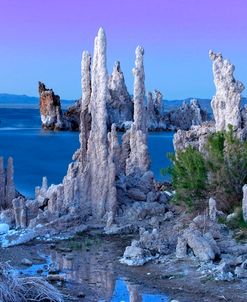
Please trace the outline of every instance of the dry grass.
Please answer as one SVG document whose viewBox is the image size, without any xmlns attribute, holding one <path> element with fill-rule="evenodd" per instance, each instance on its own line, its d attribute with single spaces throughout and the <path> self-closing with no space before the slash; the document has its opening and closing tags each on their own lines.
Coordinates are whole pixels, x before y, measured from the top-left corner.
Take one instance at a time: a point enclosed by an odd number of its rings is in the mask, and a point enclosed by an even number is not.
<svg viewBox="0 0 247 302">
<path fill-rule="evenodd" d="M 55 288 L 46 281 L 40 278 L 34 277 L 29 277 L 19 278 L 9 266 L 4 264 L 0 264 L 0 302 L 35 302 L 63 302 L 63 297 L 56 288 Z"/>
</svg>

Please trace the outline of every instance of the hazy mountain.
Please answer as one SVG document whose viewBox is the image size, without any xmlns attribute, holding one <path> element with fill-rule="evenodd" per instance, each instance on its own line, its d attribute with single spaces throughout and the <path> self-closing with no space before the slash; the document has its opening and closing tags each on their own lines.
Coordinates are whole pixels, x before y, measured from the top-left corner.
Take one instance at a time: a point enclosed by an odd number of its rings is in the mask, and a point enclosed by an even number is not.
<svg viewBox="0 0 247 302">
<path fill-rule="evenodd" d="M 0 93 L 0 108 L 16 108 L 35 109 L 39 109 L 39 98 L 37 97 L 33 97 L 25 95 L 16 95 L 12 94 Z M 62 106 L 63 108 L 67 108 L 75 102 L 74 100 L 61 100 Z"/>
<path fill-rule="evenodd" d="M 12 94 L 0 93 L 0 108 L 18 108 L 35 109 L 39 109 L 39 98 L 37 97 L 32 97 L 24 95 L 16 95 Z M 181 106 L 184 101 L 189 102 L 189 101 L 194 98 L 189 97 L 191 98 L 187 98 L 184 100 L 164 100 L 164 105 L 165 111 L 169 111 L 178 107 Z M 203 99 L 197 98 L 202 108 L 211 114 L 212 112 L 211 106 L 210 104 L 211 100 L 209 99 Z M 75 100 L 61 100 L 62 108 L 66 109 L 67 108 L 73 104 L 74 104 Z M 243 97 L 242 102 L 242 106 L 247 103 L 247 99 Z"/>
<path fill-rule="evenodd" d="M 191 99 L 196 99 L 191 97 L 183 100 L 164 100 L 164 105 L 165 111 L 169 111 L 178 107 L 181 106 L 184 101 L 188 103 L 189 103 Z M 212 113 L 211 105 L 210 104 L 211 100 L 209 99 L 204 99 L 196 98 L 199 102 L 201 107 L 209 113 Z"/>
</svg>

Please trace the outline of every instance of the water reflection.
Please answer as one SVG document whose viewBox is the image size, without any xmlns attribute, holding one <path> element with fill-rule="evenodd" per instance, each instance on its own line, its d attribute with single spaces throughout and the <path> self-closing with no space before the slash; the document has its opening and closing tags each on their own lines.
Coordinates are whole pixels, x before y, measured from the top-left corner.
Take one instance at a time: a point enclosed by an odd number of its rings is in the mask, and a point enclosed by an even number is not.
<svg viewBox="0 0 247 302">
<path fill-rule="evenodd" d="M 143 288 L 139 285 L 124 277 L 119 278 L 117 272 L 114 262 L 112 261 L 113 257 L 112 253 L 108 252 L 110 250 L 109 246 L 104 244 L 100 246 L 97 245 L 90 249 L 83 249 L 72 252 L 68 254 L 53 250 L 51 253 L 51 262 L 56 264 L 61 272 L 66 273 L 66 277 L 68 282 L 80 284 L 83 287 L 90 288 L 97 299 L 91 301 L 112 302 L 166 302 L 170 301 L 166 295 L 161 295 L 146 293 L 143 292 Z"/>
</svg>

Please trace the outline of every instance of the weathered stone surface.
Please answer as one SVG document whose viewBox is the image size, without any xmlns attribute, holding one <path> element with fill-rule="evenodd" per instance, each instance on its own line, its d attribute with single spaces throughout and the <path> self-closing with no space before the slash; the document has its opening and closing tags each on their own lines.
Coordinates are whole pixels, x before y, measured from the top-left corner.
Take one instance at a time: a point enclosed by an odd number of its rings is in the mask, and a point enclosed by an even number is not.
<svg viewBox="0 0 247 302">
<path fill-rule="evenodd" d="M 195 231 L 189 231 L 184 234 L 185 239 L 186 238 L 188 246 L 192 249 L 196 257 L 197 257 L 202 261 L 206 261 L 213 260 L 215 257 L 215 253 L 209 241 L 204 237 L 203 237 L 199 231 L 193 230 Z"/>
<path fill-rule="evenodd" d="M 181 237 L 179 237 L 177 242 L 176 249 L 176 257 L 180 259 L 185 258 L 187 255 L 187 240 L 185 238 Z"/>
<path fill-rule="evenodd" d="M 190 145 L 202 152 L 205 152 L 204 147 L 209 135 L 217 131 L 227 131 L 229 125 L 232 125 L 234 130 L 241 139 L 246 139 L 247 135 L 247 113 L 246 108 L 240 109 L 241 98 L 241 94 L 244 89 L 244 85 L 239 81 L 235 80 L 233 74 L 235 67 L 227 60 L 222 57 L 221 53 L 215 53 L 210 50 L 209 56 L 213 64 L 213 71 L 214 81 L 216 89 L 216 93 L 212 100 L 211 105 L 213 112 L 215 123 L 204 123 L 200 126 L 194 127 L 188 131 L 183 131 L 179 130 L 174 136 L 174 140 L 173 141 L 175 150 L 178 151 L 183 149 Z"/>
<path fill-rule="evenodd" d="M 126 215 L 134 221 L 135 219 L 141 220 L 146 219 L 144 218 L 160 215 L 164 215 L 167 210 L 167 206 L 165 204 L 161 204 L 157 202 L 150 202 L 152 203 L 144 202 L 139 202 L 135 201 L 126 211 Z"/>
<path fill-rule="evenodd" d="M 116 61 L 111 75 L 109 78 L 108 86 L 110 94 L 110 97 L 107 102 L 107 106 L 108 122 L 109 128 L 114 122 L 118 128 L 121 128 L 121 124 L 133 120 L 133 113 L 134 107 L 126 86 L 123 73 L 120 66 L 120 62 Z"/>
<path fill-rule="evenodd" d="M 189 131 L 179 130 L 174 134 L 173 143 L 175 151 L 180 151 L 186 148 L 190 145 L 201 152 L 205 153 L 205 145 L 207 142 L 209 135 L 215 132 L 215 127 L 213 123 L 211 122 L 207 122 L 209 123 L 205 123 L 200 126 L 193 126 Z"/>
<path fill-rule="evenodd" d="M 138 242 L 134 240 L 131 245 L 126 247 L 123 257 L 120 260 L 121 263 L 126 264 L 130 266 L 141 266 L 145 264 L 147 262 L 153 259 L 155 257 L 152 257 L 150 252 L 147 250 L 145 250 L 137 245 L 139 244 Z"/>
<path fill-rule="evenodd" d="M 60 101 L 60 97 L 54 93 L 55 92 L 51 89 L 47 89 L 44 83 L 40 82 L 39 81 L 39 85 L 40 105 L 40 109 L 42 125 L 42 128 L 47 129 L 58 129 L 63 128 L 62 119 L 62 113 Z"/>
<path fill-rule="evenodd" d="M 144 50 L 142 47 L 138 46 L 135 53 L 136 54 L 135 65 L 135 66 L 132 71 L 134 76 L 134 95 L 133 99 L 134 103 L 134 124 L 137 130 L 141 130 L 145 134 L 147 130 L 146 119 L 146 109 L 144 104 L 145 92 L 145 83 L 144 85 L 145 80 L 144 65 L 143 59 L 144 55 Z"/>
<path fill-rule="evenodd" d="M 5 223 L 9 225 L 11 227 L 13 227 L 15 224 L 14 210 L 11 208 L 4 210 L 1 211 L 0 216 L 0 223 Z"/>
<path fill-rule="evenodd" d="M 241 267 L 236 267 L 235 270 L 235 274 L 236 274 L 238 278 L 247 278 L 247 269 L 245 269 Z"/>
<path fill-rule="evenodd" d="M 233 75 L 235 68 L 229 61 L 223 58 L 221 53 L 214 53 L 211 49 L 209 52 L 209 56 L 212 61 L 213 65 L 213 71 L 214 81 L 216 89 L 216 94 L 213 98 L 211 104 L 212 107 L 216 125 L 216 131 L 221 131 L 228 130 L 228 124 L 232 125 L 234 130 L 241 128 L 241 117 L 240 108 L 241 94 L 244 89 L 244 85 L 240 81 L 236 80 Z"/>
<path fill-rule="evenodd" d="M 26 228 L 27 226 L 27 211 L 26 202 L 24 198 L 20 197 L 13 199 L 12 204 L 13 202 L 13 206 L 15 218 L 15 224 L 16 228 Z"/>
<path fill-rule="evenodd" d="M 189 102 L 191 103 L 183 102 L 183 104 L 179 108 L 167 113 L 167 117 L 166 118 L 168 127 L 175 130 L 175 129 L 188 130 L 193 126 L 198 126 L 200 125 L 208 119 L 207 114 L 204 110 L 202 110 L 199 103 L 197 99 L 193 99 Z"/>
<path fill-rule="evenodd" d="M 211 198 L 209 200 L 209 215 L 210 219 L 214 221 L 216 220 L 217 210 L 216 203 L 215 199 Z"/>
<path fill-rule="evenodd" d="M 17 193 L 15 189 L 14 178 L 14 173 L 13 158 L 11 157 L 8 158 L 7 168 L 5 172 L 4 168 L 3 159 L 4 158 L 0 157 L 0 209 L 7 209 L 12 208 L 12 200 L 16 197 Z"/>
<path fill-rule="evenodd" d="M 137 188 L 132 188 L 128 190 L 127 189 L 127 193 L 130 199 L 131 199 L 139 201 L 144 201 L 146 200 L 146 196 L 142 191 Z"/>
<path fill-rule="evenodd" d="M 243 188 L 243 195 L 242 204 L 242 208 L 243 218 L 246 223 L 247 221 L 247 185 L 244 185 Z"/>
<path fill-rule="evenodd" d="M 149 92 L 147 98 L 147 126 L 149 131 L 166 130 L 167 128 L 167 124 L 166 119 L 164 114 L 163 97 L 160 91 L 154 89 L 154 93 Z"/>
<path fill-rule="evenodd" d="M 9 229 L 9 225 L 4 223 L 1 223 L 0 226 L 0 235 L 8 233 Z"/>
<path fill-rule="evenodd" d="M 4 208 L 5 206 L 5 185 L 6 187 L 5 180 L 5 175 L 4 166 L 3 157 L 0 157 L 0 209 Z"/>
<path fill-rule="evenodd" d="M 38 86 L 40 98 L 40 113 L 42 125 L 42 128 L 48 130 L 79 130 L 79 124 L 81 107 L 80 106 L 80 100 L 75 102 L 75 104 L 69 107 L 65 113 L 62 112 L 61 105 L 60 96 L 55 94 L 52 89 L 47 89 L 44 83 L 39 82 L 39 88 Z"/>
</svg>

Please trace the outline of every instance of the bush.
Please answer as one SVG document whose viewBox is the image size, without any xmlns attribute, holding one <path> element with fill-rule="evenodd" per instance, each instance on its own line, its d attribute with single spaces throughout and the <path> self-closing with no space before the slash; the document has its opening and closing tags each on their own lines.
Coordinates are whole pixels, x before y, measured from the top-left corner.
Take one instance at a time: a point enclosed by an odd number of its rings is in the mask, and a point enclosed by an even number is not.
<svg viewBox="0 0 247 302">
<path fill-rule="evenodd" d="M 184 203 L 190 210 L 198 207 L 199 200 L 201 200 L 205 193 L 207 178 L 207 173 L 204 159 L 201 153 L 195 149 L 190 146 L 183 151 L 177 152 L 176 156 L 170 153 L 168 156 L 171 161 L 173 162 L 173 166 L 163 170 L 163 174 L 167 173 L 171 174 L 172 179 L 172 183 L 176 192 L 175 201 L 180 203 Z"/>
<path fill-rule="evenodd" d="M 240 205 L 242 197 L 242 187 L 247 181 L 247 141 L 243 142 L 235 136 L 232 127 L 229 127 L 229 131 L 225 132 L 218 132 L 211 135 L 205 147 L 205 154 L 200 153 L 199 151 L 190 146 L 182 151 L 177 152 L 176 156 L 172 154 L 167 155 L 173 164 L 171 168 L 163 169 L 163 174 L 167 173 L 171 174 L 173 186 L 176 192 L 175 200 L 180 203 L 184 203 L 188 209 L 198 209 L 199 205 L 206 206 L 202 204 L 207 202 L 208 197 L 213 196 L 216 198 L 220 209 L 228 211 L 232 211 L 234 207 Z"/>
<path fill-rule="evenodd" d="M 232 127 L 229 127 L 229 131 L 216 133 L 209 137 L 207 147 L 206 166 L 207 166 L 210 189 L 220 204 L 222 209 L 227 210 L 231 210 L 241 202 L 242 196 L 242 188 L 247 180 L 247 142 L 244 142 L 237 138 L 233 131 Z"/>
</svg>

